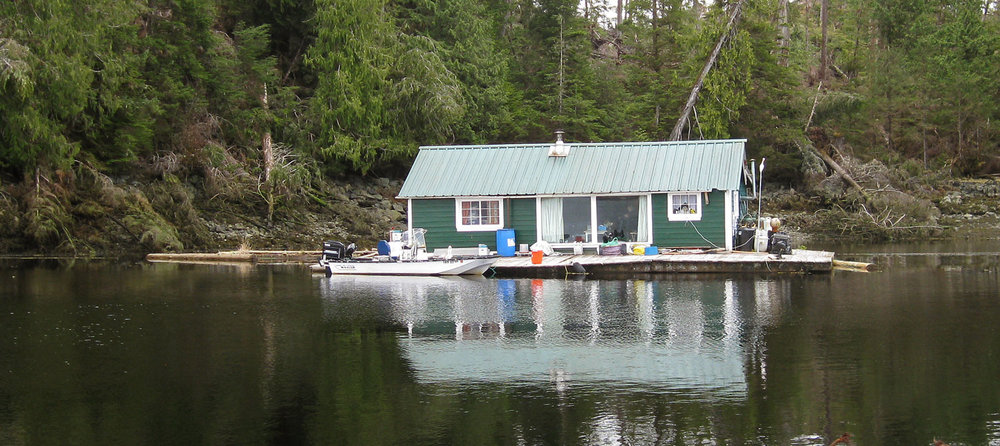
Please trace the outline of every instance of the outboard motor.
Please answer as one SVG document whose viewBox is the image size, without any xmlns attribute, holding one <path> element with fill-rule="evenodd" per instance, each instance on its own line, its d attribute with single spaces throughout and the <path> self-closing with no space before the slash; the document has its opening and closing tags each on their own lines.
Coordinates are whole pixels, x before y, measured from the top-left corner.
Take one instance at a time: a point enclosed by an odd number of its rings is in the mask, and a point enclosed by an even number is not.
<svg viewBox="0 0 1000 446">
<path fill-rule="evenodd" d="M 328 261 L 337 261 L 345 258 L 349 258 L 349 254 L 346 254 L 346 249 L 343 243 L 338 241 L 323 241 L 323 251 L 320 260 L 321 263 Z"/>
<path fill-rule="evenodd" d="M 776 255 L 780 258 L 783 255 L 789 255 L 792 253 L 790 237 L 787 233 L 776 232 L 771 234 L 769 252 Z"/>
</svg>

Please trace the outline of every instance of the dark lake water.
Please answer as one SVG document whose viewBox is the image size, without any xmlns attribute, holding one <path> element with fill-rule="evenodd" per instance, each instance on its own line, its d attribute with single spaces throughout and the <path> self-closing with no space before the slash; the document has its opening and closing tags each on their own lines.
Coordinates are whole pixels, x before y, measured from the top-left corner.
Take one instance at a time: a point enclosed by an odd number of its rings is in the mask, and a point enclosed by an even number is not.
<svg viewBox="0 0 1000 446">
<path fill-rule="evenodd" d="M 884 272 L 810 275 L 662 275 L 622 281 L 598 280 L 328 278 L 298 266 L 240 266 L 50 261 L 0 263 L 0 445 L 71 444 L 671 444 L 826 445 L 845 431 L 860 445 L 930 445 L 935 438 L 954 444 L 1000 446 L 1000 241 L 977 241 L 943 244 L 836 247 L 840 258 L 878 262 Z"/>
</svg>

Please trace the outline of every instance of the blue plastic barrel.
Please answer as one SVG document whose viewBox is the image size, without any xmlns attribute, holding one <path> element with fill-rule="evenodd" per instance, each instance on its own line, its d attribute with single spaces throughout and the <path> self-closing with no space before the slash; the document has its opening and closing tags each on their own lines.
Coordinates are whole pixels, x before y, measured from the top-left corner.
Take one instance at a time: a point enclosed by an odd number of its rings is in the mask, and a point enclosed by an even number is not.
<svg viewBox="0 0 1000 446">
<path fill-rule="evenodd" d="M 507 257 L 514 256 L 516 251 L 515 234 L 514 229 L 499 229 L 496 234 L 497 246 L 497 253 L 501 256 Z"/>
</svg>

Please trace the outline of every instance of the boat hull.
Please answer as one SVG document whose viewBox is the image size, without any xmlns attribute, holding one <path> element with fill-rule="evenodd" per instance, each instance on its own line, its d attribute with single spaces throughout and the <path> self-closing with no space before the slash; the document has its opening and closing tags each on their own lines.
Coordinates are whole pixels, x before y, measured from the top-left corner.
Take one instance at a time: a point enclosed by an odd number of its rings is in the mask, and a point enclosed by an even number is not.
<svg viewBox="0 0 1000 446">
<path fill-rule="evenodd" d="M 498 260 L 494 258 L 474 258 L 469 259 L 432 260 L 426 261 L 355 261 L 327 262 L 325 266 L 328 274 L 335 275 L 378 275 L 409 276 L 446 276 L 469 275 L 482 275 Z"/>
</svg>

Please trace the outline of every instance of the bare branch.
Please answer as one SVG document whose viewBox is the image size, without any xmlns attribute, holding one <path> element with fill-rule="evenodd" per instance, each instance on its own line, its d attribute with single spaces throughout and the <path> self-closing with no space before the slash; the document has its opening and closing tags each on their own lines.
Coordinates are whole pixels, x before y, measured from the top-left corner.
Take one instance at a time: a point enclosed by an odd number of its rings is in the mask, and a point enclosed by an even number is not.
<svg viewBox="0 0 1000 446">
<path fill-rule="evenodd" d="M 726 27 L 699 76 L 683 109 L 680 117 L 674 127 L 670 135 L 669 140 L 674 141 L 680 140 L 681 134 L 686 123 L 698 98 L 698 95 L 708 74 L 714 65 L 723 46 L 730 36 L 733 28 L 740 15 L 744 0 L 739 0 L 734 9 L 728 22 Z"/>
</svg>

